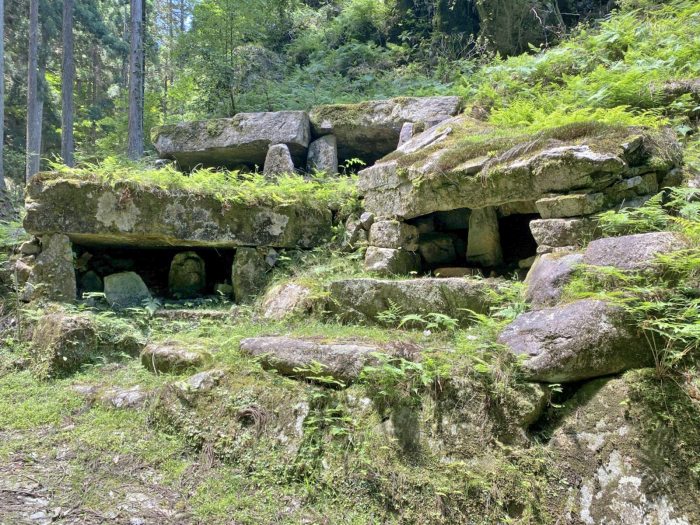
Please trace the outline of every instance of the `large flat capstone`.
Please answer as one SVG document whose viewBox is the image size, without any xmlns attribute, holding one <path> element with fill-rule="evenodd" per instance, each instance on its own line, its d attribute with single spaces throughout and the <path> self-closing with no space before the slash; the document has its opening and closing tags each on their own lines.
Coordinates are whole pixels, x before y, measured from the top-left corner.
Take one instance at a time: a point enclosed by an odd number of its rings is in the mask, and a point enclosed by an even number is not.
<svg viewBox="0 0 700 525">
<path fill-rule="evenodd" d="M 191 122 L 156 127 L 152 131 L 152 141 L 160 157 L 176 160 L 182 168 L 191 169 L 197 166 L 227 167 L 232 168 L 242 165 L 250 167 L 258 166 L 262 168 L 270 145 L 283 144 L 287 146 L 297 166 L 304 166 L 306 162 L 306 153 L 310 139 L 309 115 L 301 111 L 284 111 L 278 112 L 242 113 L 230 118 Z"/>
<path fill-rule="evenodd" d="M 329 285 L 327 310 L 333 315 L 344 321 L 355 322 L 382 323 L 385 318 L 382 313 L 394 310 L 397 318 L 393 321 L 398 323 L 403 315 L 416 314 L 429 319 L 431 314 L 443 314 L 458 320 L 462 324 L 468 324 L 472 317 L 471 312 L 486 313 L 493 304 L 493 295 L 489 291 L 497 290 L 503 281 L 496 279 L 428 278 L 400 280 L 385 280 L 360 278 L 335 281 Z"/>
<path fill-rule="evenodd" d="M 343 160 L 359 158 L 369 165 L 398 147 L 402 126 L 410 121 L 426 128 L 458 114 L 462 106 L 461 98 L 453 96 L 440 97 L 405 97 L 387 100 L 371 101 L 354 104 L 342 104 L 315 107 L 310 113 L 311 126 L 315 136 L 322 136 L 332 134 L 337 137 L 338 157 Z"/>
<path fill-rule="evenodd" d="M 57 174 L 40 174 L 32 179 L 27 188 L 26 218 L 23 225 L 28 232 L 39 236 L 51 233 L 66 234 L 74 243 L 90 245 L 137 245 L 141 247 L 203 247 L 232 248 L 240 246 L 264 246 L 282 248 L 310 248 L 318 245 L 330 237 L 332 223 L 330 211 L 326 207 L 300 204 L 258 205 L 222 200 L 211 194 L 202 194 L 179 191 L 166 191 L 150 187 L 136 187 L 127 183 L 106 184 L 84 180 L 63 179 Z"/>
</svg>

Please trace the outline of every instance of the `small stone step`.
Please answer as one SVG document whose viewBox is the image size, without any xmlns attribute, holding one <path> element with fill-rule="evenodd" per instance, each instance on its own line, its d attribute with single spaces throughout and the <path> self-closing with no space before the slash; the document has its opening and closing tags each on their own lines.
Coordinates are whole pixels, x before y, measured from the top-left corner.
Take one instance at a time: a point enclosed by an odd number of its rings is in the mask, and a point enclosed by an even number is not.
<svg viewBox="0 0 700 525">
<path fill-rule="evenodd" d="M 356 380 L 364 366 L 372 360 L 372 354 L 382 350 L 378 347 L 365 344 L 353 343 L 326 343 L 305 339 L 297 339 L 286 337 L 260 337 L 245 339 L 240 343 L 241 351 L 253 356 L 260 357 L 262 366 L 267 369 L 273 369 L 284 375 L 300 378 L 308 378 L 313 379 L 319 376 L 326 376 L 346 384 Z M 318 362 L 324 369 L 319 375 L 308 369 Z"/>
</svg>

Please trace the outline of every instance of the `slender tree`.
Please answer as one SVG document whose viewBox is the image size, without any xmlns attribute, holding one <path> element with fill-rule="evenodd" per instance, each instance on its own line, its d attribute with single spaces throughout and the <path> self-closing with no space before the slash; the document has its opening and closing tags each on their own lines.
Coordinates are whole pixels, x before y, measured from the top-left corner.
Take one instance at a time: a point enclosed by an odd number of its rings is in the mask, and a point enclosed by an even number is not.
<svg viewBox="0 0 700 525">
<path fill-rule="evenodd" d="M 63 36 L 62 85 L 61 89 L 62 95 L 62 125 L 61 148 L 61 155 L 65 164 L 70 167 L 74 166 L 74 135 L 73 131 L 74 121 L 74 84 L 75 72 L 74 49 L 73 18 L 74 0 L 64 0 L 63 9 L 63 21 L 62 28 Z"/>
<path fill-rule="evenodd" d="M 5 60 L 4 51 L 4 0 L 0 0 L 0 82 L 0 190 L 4 190 L 6 188 L 4 176 L 3 150 L 4 148 L 4 100 L 5 96 L 4 81 L 4 64 Z"/>
<path fill-rule="evenodd" d="M 26 178 L 28 182 L 39 170 L 40 164 L 42 106 L 38 83 L 38 74 L 39 18 L 38 14 L 39 0 L 30 0 L 28 67 L 26 134 Z"/>
<path fill-rule="evenodd" d="M 143 0 L 131 0 L 130 27 L 131 31 L 130 42 L 129 81 L 129 108 L 128 131 L 128 157 L 133 160 L 137 160 L 143 156 L 144 148 L 144 41 L 143 29 L 144 25 L 144 7 Z"/>
</svg>

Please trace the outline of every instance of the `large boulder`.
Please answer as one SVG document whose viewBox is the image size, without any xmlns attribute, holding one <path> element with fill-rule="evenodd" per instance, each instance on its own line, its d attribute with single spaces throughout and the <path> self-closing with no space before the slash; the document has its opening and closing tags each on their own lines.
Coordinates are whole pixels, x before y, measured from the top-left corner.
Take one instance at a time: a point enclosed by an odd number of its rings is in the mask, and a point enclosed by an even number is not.
<svg viewBox="0 0 700 525">
<path fill-rule="evenodd" d="M 300 111 L 286 111 L 265 113 L 241 113 L 231 118 L 173 124 L 154 128 L 151 134 L 153 144 L 161 157 L 176 160 L 182 168 L 191 169 L 199 165 L 213 167 L 236 167 L 242 164 L 250 167 L 263 166 L 270 144 L 285 144 L 298 165 L 303 165 L 310 138 L 310 132 L 308 115 Z"/>
<path fill-rule="evenodd" d="M 147 185 L 137 187 L 127 182 L 120 182 L 113 185 L 84 179 L 76 180 L 57 173 L 43 173 L 34 177 L 27 187 L 27 214 L 23 225 L 27 231 L 39 235 L 59 232 L 68 236 L 73 242 L 93 245 L 153 247 L 196 247 L 229 248 L 240 246 L 270 246 L 284 248 L 309 248 L 317 246 L 331 236 L 332 221 L 331 212 L 325 207 L 306 204 L 249 203 L 225 200 L 212 193 L 194 193 L 176 190 L 170 191 Z"/>
<path fill-rule="evenodd" d="M 312 295 L 312 290 L 306 286 L 292 282 L 272 287 L 266 294 L 263 300 L 262 307 L 263 317 L 267 319 L 279 321 L 291 316 L 298 315 L 302 315 L 311 311 L 313 306 Z"/>
<path fill-rule="evenodd" d="M 75 302 L 77 294 L 77 288 L 72 245 L 68 237 L 60 234 L 54 235 L 44 235 L 41 239 L 41 251 L 32 264 L 27 266 L 28 276 L 26 283 L 21 295 L 22 299 L 27 301 L 39 299 L 61 302 Z"/>
<path fill-rule="evenodd" d="M 369 233 L 369 242 L 371 246 L 382 248 L 398 249 L 402 248 L 409 251 L 416 251 L 418 247 L 419 232 L 417 227 L 411 225 L 403 222 L 395 221 L 377 221 L 372 224 Z"/>
<path fill-rule="evenodd" d="M 656 256 L 670 253 L 688 248 L 688 243 L 678 234 L 670 232 L 654 232 L 649 233 L 599 239 L 590 243 L 585 252 L 583 262 L 588 265 L 595 266 L 609 266 L 624 270 L 641 270 L 653 268 L 656 263 Z"/>
<path fill-rule="evenodd" d="M 624 309 L 599 300 L 581 300 L 568 304 L 522 314 L 501 333 L 499 343 L 507 345 L 515 355 L 527 356 L 521 368 L 525 380 L 554 383 L 573 382 L 618 373 L 625 370 L 653 365 L 653 357 L 650 342 L 632 326 L 631 321 Z"/>
<path fill-rule="evenodd" d="M 459 97 L 449 97 L 401 98 L 386 100 L 365 102 L 357 104 L 320 106 L 313 109 L 310 113 L 311 126 L 315 137 L 332 134 L 337 137 L 338 154 L 341 160 L 359 158 L 369 164 L 397 149 L 402 127 L 407 122 L 418 123 L 425 127 L 429 127 L 456 115 L 461 109 L 462 104 Z"/>
<path fill-rule="evenodd" d="M 696 474 L 689 466 L 697 463 L 697 454 L 700 449 L 700 426 L 692 423 L 700 417 L 698 405 L 676 381 L 661 381 L 651 369 L 627 372 L 622 377 L 597 379 L 586 384 L 559 410 L 561 421 L 550 431 L 552 436 L 548 444 L 548 455 L 560 469 L 559 479 L 568 479 L 567 512 L 561 516 L 563 523 L 636 525 L 645 524 L 688 525 L 700 522 L 699 492 Z"/>
<path fill-rule="evenodd" d="M 134 272 L 122 272 L 109 275 L 104 278 L 104 290 L 105 298 L 111 307 L 116 308 L 121 308 L 138 307 L 142 306 L 143 302 L 151 298 L 150 291 L 140 276 Z"/>
<path fill-rule="evenodd" d="M 546 249 L 568 247 L 582 246 L 595 235 L 596 227 L 596 223 L 592 219 L 586 218 L 558 218 L 554 219 L 543 219 L 530 221 L 530 229 L 533 236 L 539 247 Z"/>
<path fill-rule="evenodd" d="M 263 367 L 276 370 L 281 374 L 295 377 L 315 379 L 323 381 L 326 376 L 346 384 L 351 382 L 357 378 L 365 365 L 372 361 L 372 354 L 380 351 L 380 347 L 353 343 L 321 343 L 313 340 L 297 339 L 286 337 L 259 337 L 241 340 L 240 347 L 241 351 L 250 355 L 259 357 Z M 317 372 L 314 368 L 316 364 L 320 364 L 322 369 Z"/>
<path fill-rule="evenodd" d="M 364 266 L 366 271 L 375 273 L 383 276 L 398 275 L 406 275 L 411 273 L 420 271 L 421 267 L 421 261 L 420 257 L 417 253 L 401 249 L 383 248 L 371 246 L 367 249 L 365 257 Z"/>
<path fill-rule="evenodd" d="M 643 132 L 635 128 L 582 127 L 578 134 L 570 128 L 555 129 L 548 133 L 549 138 L 530 135 L 504 140 L 500 130 L 461 115 L 416 136 L 380 162 L 360 172 L 359 188 L 364 197 L 365 209 L 380 216 L 409 219 L 439 211 L 467 208 L 473 209 L 519 202 L 531 202 L 557 195 L 598 193 L 625 179 L 636 177 L 642 167 L 662 175 L 681 162 L 676 141 L 662 133 Z M 633 156 L 630 152 L 630 143 L 637 145 Z M 591 207 L 583 207 L 583 211 L 590 212 Z M 426 135 L 433 139 L 426 143 Z"/>
<path fill-rule="evenodd" d="M 552 306 L 558 303 L 561 298 L 565 286 L 571 280 L 576 266 L 582 263 L 583 255 L 579 253 L 570 253 L 568 254 L 545 254 L 538 257 L 528 273 L 525 281 L 526 287 L 525 299 L 536 309 Z"/>
<path fill-rule="evenodd" d="M 467 324 L 471 319 L 471 312 L 486 313 L 493 304 L 493 294 L 488 293 L 497 290 L 502 281 L 491 279 L 425 278 L 402 280 L 385 280 L 360 278 L 335 281 L 329 285 L 326 309 L 333 315 L 344 321 L 356 322 L 381 323 L 380 313 L 398 309 L 396 323 L 402 315 L 415 314 L 426 316 L 432 313 L 443 314 L 456 319 L 462 324 Z"/>
<path fill-rule="evenodd" d="M 195 252 L 189 251 L 176 254 L 171 263 L 169 274 L 168 284 L 170 294 L 179 298 L 186 298 L 196 296 L 202 293 L 206 285 L 206 272 L 204 260 Z"/>
</svg>

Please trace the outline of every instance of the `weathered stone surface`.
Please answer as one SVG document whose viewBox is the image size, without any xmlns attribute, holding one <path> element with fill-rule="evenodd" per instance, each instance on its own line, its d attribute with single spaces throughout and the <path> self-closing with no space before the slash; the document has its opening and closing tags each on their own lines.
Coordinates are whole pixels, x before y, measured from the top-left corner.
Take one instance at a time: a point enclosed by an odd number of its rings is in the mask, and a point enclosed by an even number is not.
<svg viewBox="0 0 700 525">
<path fill-rule="evenodd" d="M 122 272 L 104 277 L 104 290 L 105 298 L 112 308 L 120 308 L 137 307 L 142 306 L 142 302 L 151 298 L 150 291 L 138 274 L 134 272 Z"/>
<path fill-rule="evenodd" d="M 299 111 L 285 111 L 265 113 L 241 113 L 232 118 L 182 123 L 154 128 L 151 133 L 153 144 L 161 157 L 176 160 L 181 168 L 191 169 L 198 165 L 217 167 L 234 167 L 243 163 L 251 167 L 263 165 L 270 145 L 283 144 L 287 146 L 298 165 L 304 165 L 310 138 L 309 120 L 306 113 Z"/>
<path fill-rule="evenodd" d="M 588 265 L 597 266 L 611 266 L 623 270 L 632 270 L 649 269 L 654 267 L 656 256 L 687 248 L 688 244 L 680 235 L 670 232 L 654 232 L 649 233 L 599 239 L 590 243 L 585 252 L 583 262 Z"/>
<path fill-rule="evenodd" d="M 20 245 L 19 252 L 23 255 L 38 255 L 41 251 L 41 247 L 40 243 L 37 239 L 33 239 L 25 242 Z"/>
<path fill-rule="evenodd" d="M 297 204 L 251 206 L 245 203 L 222 201 L 214 195 L 173 191 L 167 192 L 154 187 L 141 187 L 136 191 L 126 183 L 112 185 L 86 181 L 62 180 L 60 174 L 41 174 L 34 177 L 28 186 L 27 211 L 24 226 L 27 231 L 36 234 L 63 233 L 77 244 L 132 245 L 143 247 L 203 247 L 232 248 L 238 246 L 270 246 L 282 248 L 309 248 L 317 246 L 330 237 L 332 224 L 330 210 L 324 208 Z"/>
<path fill-rule="evenodd" d="M 62 377 L 74 372 L 84 363 L 94 357 L 98 350 L 98 339 L 96 326 L 88 316 L 80 315 L 71 315 L 61 312 L 46 315 L 40 318 L 33 332 L 31 352 L 32 358 L 32 370 L 39 378 L 51 378 Z"/>
<path fill-rule="evenodd" d="M 605 196 L 601 193 L 595 193 L 591 194 L 577 194 L 543 198 L 536 201 L 536 205 L 542 219 L 573 217 L 590 215 L 598 212 L 602 210 L 605 204 Z"/>
<path fill-rule="evenodd" d="M 421 278 L 404 280 L 352 279 L 336 281 L 330 284 L 328 288 L 329 295 L 326 309 L 333 315 L 344 321 L 358 322 L 379 323 L 378 314 L 390 309 L 392 304 L 398 306 L 404 314 L 417 314 L 425 316 L 431 313 L 441 313 L 457 319 L 463 324 L 467 324 L 471 318 L 468 310 L 485 313 L 493 303 L 487 291 L 497 289 L 502 282 L 494 279 L 434 278 Z"/>
<path fill-rule="evenodd" d="M 216 369 L 214 370 L 210 370 L 198 373 L 189 378 L 181 384 L 182 388 L 186 390 L 201 393 L 209 392 L 217 386 L 225 375 L 225 371 Z"/>
<path fill-rule="evenodd" d="M 80 288 L 83 293 L 99 293 L 103 292 L 104 288 L 103 280 L 99 276 L 98 274 L 93 271 L 88 271 L 81 277 L 80 284 Z"/>
<path fill-rule="evenodd" d="M 182 373 L 188 370 L 202 366 L 211 357 L 204 352 L 198 351 L 191 351 L 186 348 L 180 343 L 170 342 L 165 343 L 152 343 L 147 345 L 141 353 L 141 362 L 143 366 L 151 372 L 162 373 L 172 373 L 177 374 Z"/>
<path fill-rule="evenodd" d="M 33 263 L 24 288 L 21 293 L 22 300 L 28 301 L 40 299 L 61 302 L 72 302 L 76 300 L 77 288 L 73 258 L 72 244 L 67 236 L 57 234 L 55 235 L 45 235 L 41 238 L 42 250 Z"/>
<path fill-rule="evenodd" d="M 110 388 L 98 394 L 98 400 L 110 407 L 120 409 L 137 409 L 142 407 L 149 398 L 149 394 L 138 385 L 130 388 Z"/>
<path fill-rule="evenodd" d="M 335 135 L 326 135 L 312 142 L 309 147 L 307 162 L 307 169 L 309 172 L 318 171 L 331 175 L 336 175 L 339 171 L 338 160 L 337 141 Z"/>
<path fill-rule="evenodd" d="M 553 383 L 578 381 L 618 373 L 625 370 L 648 366 L 653 363 L 651 348 L 646 338 L 631 328 L 631 321 L 623 309 L 598 300 L 581 300 L 565 305 L 526 313 L 521 315 L 505 329 L 499 338 L 500 343 L 508 345 L 515 354 L 528 356 L 522 367 L 523 377 L 527 380 Z"/>
<path fill-rule="evenodd" d="M 482 276 L 482 271 L 476 268 L 460 267 L 440 267 L 433 270 L 433 276 L 441 278 L 459 278 L 473 276 Z"/>
<path fill-rule="evenodd" d="M 375 214 L 368 212 L 364 212 L 360 215 L 359 220 L 362 226 L 365 230 L 369 231 L 371 227 L 375 221 Z"/>
<path fill-rule="evenodd" d="M 282 320 L 287 317 L 295 315 L 303 315 L 311 310 L 313 305 L 311 299 L 312 293 L 310 289 L 302 285 L 292 282 L 273 287 L 267 293 L 263 301 L 262 307 L 263 315 L 266 319 L 278 320 Z"/>
<path fill-rule="evenodd" d="M 348 251 L 352 251 L 358 248 L 362 245 L 367 244 L 369 235 L 367 229 L 365 229 L 360 218 L 355 215 L 350 215 L 346 221 L 345 226 L 345 230 L 342 244 L 342 248 Z"/>
<path fill-rule="evenodd" d="M 411 273 L 420 271 L 421 267 L 421 263 L 420 256 L 414 252 L 396 249 L 386 248 L 381 248 L 370 246 L 367 250 L 364 263 L 365 270 L 383 275 L 406 275 Z"/>
<path fill-rule="evenodd" d="M 252 302 L 264 289 L 269 279 L 269 273 L 273 265 L 270 265 L 267 258 L 267 250 L 263 249 L 249 248 L 238 248 L 235 253 L 232 271 L 232 280 L 234 291 L 234 295 L 237 302 L 243 304 Z"/>
<path fill-rule="evenodd" d="M 561 469 L 563 478 L 573 481 L 568 490 L 567 514 L 561 516 L 563 523 L 636 525 L 643 524 L 690 525 L 700 520 L 700 510 L 697 505 L 700 495 L 695 477 L 688 468 L 688 451 L 700 450 L 700 435 L 696 425 L 687 423 L 699 417 L 696 403 L 673 381 L 659 381 L 652 369 L 627 372 L 622 377 L 589 381 L 563 406 L 561 423 L 554 429 L 548 448 L 552 458 Z"/>
<path fill-rule="evenodd" d="M 431 267 L 448 265 L 455 262 L 457 256 L 452 236 L 448 234 L 439 233 L 429 233 L 421 235 L 420 238 L 418 251 L 426 264 Z"/>
<path fill-rule="evenodd" d="M 397 221 L 377 221 L 372 224 L 369 233 L 369 241 L 371 246 L 382 248 L 392 248 L 397 249 L 402 248 L 409 251 L 416 251 L 418 248 L 419 233 L 416 227 L 406 223 Z"/>
<path fill-rule="evenodd" d="M 556 219 L 536 220 L 530 221 L 530 229 L 533 236 L 538 245 L 543 246 L 555 247 L 576 246 L 582 246 L 593 237 L 595 233 L 596 225 L 593 220 L 584 218 L 569 218 L 565 219 Z"/>
<path fill-rule="evenodd" d="M 496 212 L 494 208 L 490 207 L 488 208 L 481 208 L 473 210 L 470 217 L 467 250 L 467 261 L 473 263 L 486 267 L 492 267 L 501 264 L 503 260 L 503 255 L 500 240 L 500 236 L 498 220 Z"/>
<path fill-rule="evenodd" d="M 427 127 L 457 114 L 461 108 L 461 100 L 457 97 L 406 98 L 365 102 L 359 104 L 322 106 L 312 109 L 310 116 L 313 133 L 317 136 L 332 134 L 337 137 L 339 157 L 344 160 L 355 158 L 360 158 L 366 162 L 371 163 L 397 149 L 402 127 L 405 122 L 425 123 Z"/>
<path fill-rule="evenodd" d="M 379 347 L 350 343 L 339 343 L 323 344 L 313 340 L 295 339 L 284 337 L 261 337 L 245 339 L 240 342 L 240 350 L 253 356 L 260 357 L 263 367 L 277 370 L 280 374 L 303 378 L 313 378 L 314 374 L 307 370 L 313 363 L 320 363 L 324 368 L 322 373 L 346 384 L 356 379 L 364 366 L 372 360 L 372 354 L 379 351 Z"/>
<path fill-rule="evenodd" d="M 206 285 L 206 272 L 204 260 L 195 252 L 189 251 L 176 254 L 171 263 L 170 267 L 168 283 L 170 294 L 179 298 L 185 298 L 197 296 L 203 292 Z"/>
<path fill-rule="evenodd" d="M 400 147 L 411 139 L 412 139 L 414 135 L 415 125 L 413 122 L 405 122 L 401 128 L 399 136 L 399 140 L 398 147 Z"/>
<path fill-rule="evenodd" d="M 268 177 L 273 177 L 277 175 L 293 173 L 295 172 L 295 166 L 289 148 L 284 144 L 276 144 L 269 147 L 265 160 L 263 174 Z"/>
<path fill-rule="evenodd" d="M 536 309 L 552 306 L 559 302 L 565 285 L 569 282 L 573 274 L 575 267 L 583 261 L 583 255 L 579 253 L 572 254 L 545 254 L 538 257 L 528 273 L 525 283 L 527 285 L 525 299 Z"/>
<path fill-rule="evenodd" d="M 366 209 L 379 215 L 408 219 L 435 212 L 467 207 L 471 209 L 502 205 L 513 202 L 536 201 L 553 193 L 562 194 L 569 192 L 596 193 L 624 179 L 636 176 L 639 170 L 630 168 L 624 144 L 641 135 L 638 129 L 630 128 L 626 131 L 602 129 L 594 134 L 573 140 L 542 140 L 523 137 L 523 143 L 491 159 L 482 159 L 480 150 L 470 159 L 462 138 L 476 134 L 487 137 L 493 130 L 486 124 L 461 116 L 439 125 L 434 132 L 442 130 L 446 137 L 428 147 L 410 149 L 420 143 L 423 133 L 415 137 L 386 159 L 360 172 L 359 188 L 365 199 L 364 204 Z M 639 147 L 642 162 L 660 160 L 654 142 L 672 141 L 672 138 L 656 136 Z M 677 145 L 664 143 L 663 148 L 674 152 Z M 672 168 L 681 159 L 675 158 L 664 167 Z"/>
</svg>

